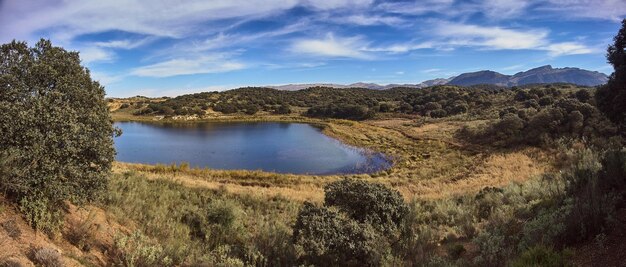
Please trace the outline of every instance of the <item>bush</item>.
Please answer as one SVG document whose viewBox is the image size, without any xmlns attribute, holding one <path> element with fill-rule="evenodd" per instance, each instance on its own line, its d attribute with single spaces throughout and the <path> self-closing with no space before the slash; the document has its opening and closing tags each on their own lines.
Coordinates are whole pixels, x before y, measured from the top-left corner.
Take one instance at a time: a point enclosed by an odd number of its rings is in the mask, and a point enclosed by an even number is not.
<svg viewBox="0 0 626 267">
<path fill-rule="evenodd" d="M 466 251 L 466 250 L 463 245 L 459 244 L 456 244 L 448 248 L 448 255 L 454 260 L 456 260 L 460 258 Z"/>
<path fill-rule="evenodd" d="M 258 106 L 254 105 L 250 104 L 252 105 L 247 105 L 245 109 L 245 113 L 248 115 L 252 115 L 256 114 L 259 110 Z"/>
<path fill-rule="evenodd" d="M 300 259 L 303 263 L 312 264 L 318 266 L 368 266 L 375 265 L 380 260 L 377 248 L 378 233 L 368 224 L 360 224 L 353 220 L 344 216 L 337 211 L 326 207 L 318 207 L 306 201 L 299 214 L 294 228 L 293 241 L 297 250 L 299 250 L 301 255 Z"/>
<path fill-rule="evenodd" d="M 542 266 L 540 267 L 557 267 L 574 266 L 568 261 L 572 256 L 572 252 L 569 250 L 565 250 L 561 252 L 555 252 L 552 248 L 541 245 L 537 245 L 525 251 L 516 259 L 511 262 L 510 266 L 513 267 Z"/>
<path fill-rule="evenodd" d="M 0 191 L 5 192 L 19 203 L 29 222 L 37 229 L 50 230 L 57 227 L 60 222 L 56 216 L 61 212 L 64 199 L 78 202 L 94 200 L 106 185 L 107 177 L 114 159 L 113 137 L 114 131 L 104 96 L 105 90 L 98 82 L 92 81 L 88 70 L 80 65 L 80 59 L 77 52 L 68 52 L 61 48 L 52 46 L 49 41 L 41 40 L 33 48 L 29 48 L 26 43 L 14 41 L 0 46 L 0 93 L 0 126 L 3 135 L 0 141 L 0 154 L 11 159 L 4 162 L 5 175 L 0 176 Z"/>
<path fill-rule="evenodd" d="M 323 117 L 343 119 L 356 120 L 363 120 L 371 118 L 375 115 L 374 111 L 364 106 L 357 105 L 345 104 L 337 105 L 332 104 L 328 105 L 312 107 L 308 109 L 305 115 L 312 117 Z"/>
<path fill-rule="evenodd" d="M 113 262 L 114 265 L 121 266 L 135 266 L 139 267 L 144 266 L 171 266 L 172 262 L 165 254 L 162 247 L 160 245 L 152 244 L 147 237 L 137 230 L 130 235 L 120 235 L 115 238 L 113 247 L 109 252 L 109 256 Z"/>
<path fill-rule="evenodd" d="M 274 112 L 276 114 L 289 114 L 291 113 L 291 109 L 289 105 L 285 104 L 283 104 L 276 108 Z"/>
<path fill-rule="evenodd" d="M 361 223 L 368 223 L 387 234 L 391 233 L 398 229 L 399 225 L 408 212 L 408 208 L 399 192 L 388 188 L 385 185 L 368 183 L 362 180 L 344 179 L 339 181 L 331 183 L 325 187 L 325 205 L 337 207 L 341 211 L 345 213 L 351 218 Z"/>
<path fill-rule="evenodd" d="M 30 258 L 35 264 L 47 267 L 62 267 L 64 266 L 63 262 L 61 258 L 61 254 L 57 250 L 52 248 L 47 247 L 45 248 L 35 248 L 31 251 Z"/>
</svg>

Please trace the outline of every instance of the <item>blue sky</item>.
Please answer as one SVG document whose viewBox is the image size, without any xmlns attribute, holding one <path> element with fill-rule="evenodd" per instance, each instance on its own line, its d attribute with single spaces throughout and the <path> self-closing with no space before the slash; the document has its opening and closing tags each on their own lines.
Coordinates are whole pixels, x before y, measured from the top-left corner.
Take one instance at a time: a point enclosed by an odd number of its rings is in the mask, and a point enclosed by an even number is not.
<svg viewBox="0 0 626 267">
<path fill-rule="evenodd" d="M 156 96 L 173 96 L 187 93 L 230 89 L 245 86 L 278 85 L 293 83 L 336 83 L 373 82 L 381 84 L 396 83 L 415 83 L 434 78 L 445 78 L 466 72 L 488 69 L 508 74 L 547 64 L 557 67 L 577 67 L 609 73 L 613 71 L 604 58 L 605 50 L 620 26 L 620 20 L 626 16 L 626 0 L 489 0 L 481 1 L 439 0 L 403 1 L 347 0 L 198 0 L 176 1 L 154 0 L 0 0 L 0 42 L 5 43 L 14 39 L 27 41 L 31 44 L 40 38 L 49 38 L 57 45 L 80 52 L 83 63 L 92 71 L 92 76 L 104 85 L 109 96 L 120 97 L 139 95 Z"/>
</svg>

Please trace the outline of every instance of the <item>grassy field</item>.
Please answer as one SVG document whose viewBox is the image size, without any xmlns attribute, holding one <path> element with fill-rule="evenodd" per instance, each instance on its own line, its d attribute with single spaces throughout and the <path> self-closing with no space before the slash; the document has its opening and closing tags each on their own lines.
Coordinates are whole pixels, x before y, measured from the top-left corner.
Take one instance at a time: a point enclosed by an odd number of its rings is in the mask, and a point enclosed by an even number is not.
<svg viewBox="0 0 626 267">
<path fill-rule="evenodd" d="M 120 163 L 116 164 L 116 169 L 144 172 L 152 176 L 172 171 L 177 175 L 174 179 L 187 181 L 187 184 L 200 183 L 209 188 L 223 187 L 230 192 L 252 192 L 273 195 L 281 194 L 287 198 L 299 200 L 318 200 L 322 198 L 322 187 L 327 183 L 346 177 L 352 177 L 387 184 L 399 190 L 407 199 L 418 198 L 438 198 L 477 191 L 486 186 L 501 186 L 509 183 L 522 181 L 550 169 L 550 153 L 538 149 L 496 150 L 492 148 L 467 145 L 453 137 L 454 133 L 463 126 L 481 123 L 483 121 L 441 119 L 426 121 L 404 118 L 383 118 L 361 122 L 332 119 L 318 119 L 295 115 L 285 116 L 265 114 L 249 115 L 207 116 L 202 118 L 186 117 L 164 118 L 153 116 L 136 116 L 120 110 L 112 113 L 113 119 L 117 121 L 138 121 L 159 123 L 168 122 L 184 123 L 207 122 L 249 122 L 270 121 L 307 123 L 322 126 L 325 134 L 348 144 L 383 153 L 393 158 L 393 168 L 380 172 L 371 174 L 318 176 L 277 174 L 254 171 L 232 171 L 187 169 Z"/>
</svg>

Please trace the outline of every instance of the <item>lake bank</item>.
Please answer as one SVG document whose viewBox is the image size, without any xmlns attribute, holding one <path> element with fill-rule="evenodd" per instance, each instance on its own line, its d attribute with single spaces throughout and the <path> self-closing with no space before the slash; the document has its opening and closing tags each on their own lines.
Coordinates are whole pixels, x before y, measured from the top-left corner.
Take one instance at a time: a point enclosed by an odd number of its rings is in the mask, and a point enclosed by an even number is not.
<svg viewBox="0 0 626 267">
<path fill-rule="evenodd" d="M 170 122 L 155 124 L 143 122 L 118 122 L 114 124 L 125 133 L 115 139 L 118 161 L 151 164 L 185 163 L 195 167 L 228 170 L 261 170 L 269 172 L 323 175 L 373 173 L 388 169 L 391 163 L 386 156 L 378 152 L 345 144 L 322 133 L 323 127 L 301 123 L 273 122 L 210 122 L 180 123 Z"/>
</svg>

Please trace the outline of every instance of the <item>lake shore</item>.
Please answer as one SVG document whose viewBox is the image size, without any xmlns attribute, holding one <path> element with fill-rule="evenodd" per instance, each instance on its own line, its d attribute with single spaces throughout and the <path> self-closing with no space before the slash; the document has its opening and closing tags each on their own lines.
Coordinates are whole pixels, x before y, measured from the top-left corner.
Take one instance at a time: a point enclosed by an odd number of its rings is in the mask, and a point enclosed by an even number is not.
<svg viewBox="0 0 626 267">
<path fill-rule="evenodd" d="M 475 121 L 461 122 L 436 121 L 424 124 L 416 120 L 404 118 L 390 118 L 386 117 L 359 122 L 346 120 L 310 118 L 298 115 L 276 115 L 268 114 L 246 115 L 209 116 L 201 118 L 190 116 L 174 118 L 162 118 L 158 116 L 136 116 L 129 114 L 112 112 L 113 121 L 131 121 L 155 123 L 246 122 L 288 122 L 314 124 L 323 128 L 323 133 L 346 144 L 384 154 L 393 159 L 393 165 L 387 170 L 369 174 L 317 175 L 298 175 L 246 170 L 182 169 L 168 165 L 149 165 L 117 162 L 116 171 L 137 171 L 152 177 L 168 174 L 169 179 L 190 181 L 196 180 L 200 183 L 209 183 L 211 188 L 222 187 L 230 192 L 247 193 L 263 191 L 268 195 L 281 195 L 297 201 L 318 201 L 323 197 L 323 185 L 342 178 L 348 177 L 373 181 L 389 185 L 400 191 L 406 199 L 420 198 L 435 199 L 475 192 L 487 186 L 502 186 L 512 182 L 524 181 L 551 168 L 551 156 L 544 151 L 530 148 L 510 151 L 504 150 L 494 151 L 490 149 L 467 146 L 454 138 L 454 133 L 466 124 L 480 123 Z"/>
</svg>

